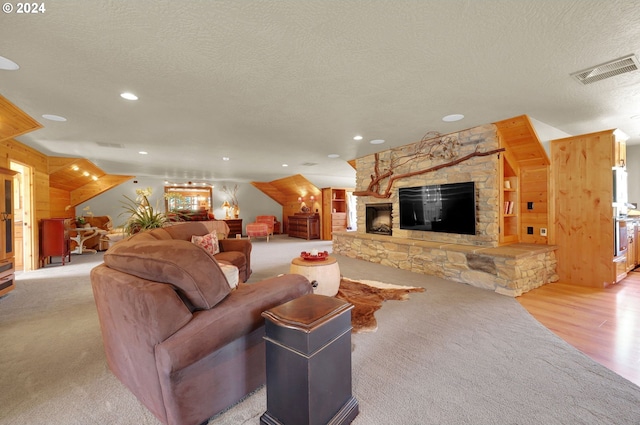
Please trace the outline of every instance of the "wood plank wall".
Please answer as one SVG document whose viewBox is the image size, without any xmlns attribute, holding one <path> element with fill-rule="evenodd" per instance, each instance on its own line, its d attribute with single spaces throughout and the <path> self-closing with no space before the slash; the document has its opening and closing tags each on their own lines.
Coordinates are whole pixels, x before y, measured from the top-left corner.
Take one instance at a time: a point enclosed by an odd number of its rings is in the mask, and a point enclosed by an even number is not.
<svg viewBox="0 0 640 425">
<path fill-rule="evenodd" d="M 17 162 L 32 168 L 32 197 L 34 213 L 31 222 L 26 224 L 31 226 L 33 235 L 35 241 L 39 241 L 39 228 L 38 224 L 41 219 L 50 217 L 50 206 L 49 177 L 47 165 L 47 156 L 12 139 L 5 140 L 0 143 L 0 165 L 9 169 L 11 161 Z M 39 256 L 39 248 L 37 242 L 34 247 L 33 260 L 36 263 Z M 32 265 L 33 268 L 37 268 L 37 263 Z"/>
<path fill-rule="evenodd" d="M 555 215 L 554 220 L 556 231 L 551 243 L 559 246 L 556 252 L 558 264 L 557 271 L 561 282 L 593 287 L 604 287 L 615 281 L 615 269 L 613 261 L 613 246 L 614 234 L 612 199 L 613 195 L 611 167 L 613 163 L 614 136 L 612 131 L 608 131 L 551 141 L 552 164 L 551 177 L 554 190 Z"/>
<path fill-rule="evenodd" d="M 550 230 L 549 211 L 549 166 L 538 166 L 524 167 L 520 169 L 520 206 L 519 210 L 521 213 L 520 222 L 521 224 L 520 241 L 524 243 L 547 244 L 548 236 L 544 236 L 540 235 L 540 229 L 545 228 L 548 235 Z M 528 234 L 527 229 L 533 227 L 533 234 Z M 528 202 L 532 202 L 532 209 L 528 209 Z"/>
</svg>

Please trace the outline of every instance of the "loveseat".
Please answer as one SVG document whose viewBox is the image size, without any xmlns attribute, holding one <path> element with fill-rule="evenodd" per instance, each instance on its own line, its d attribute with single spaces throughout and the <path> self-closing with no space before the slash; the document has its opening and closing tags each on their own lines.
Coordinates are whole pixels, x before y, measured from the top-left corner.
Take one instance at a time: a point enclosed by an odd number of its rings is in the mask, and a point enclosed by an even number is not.
<svg viewBox="0 0 640 425">
<path fill-rule="evenodd" d="M 118 242 L 104 254 L 104 263 L 91 270 L 91 280 L 108 366 L 114 374 L 162 423 L 169 425 L 198 425 L 236 402 L 265 383 L 264 321 L 260 313 L 290 300 L 312 292 L 312 286 L 304 276 L 293 274 L 285 275 L 250 284 L 240 282 L 235 290 L 231 288 L 214 256 L 201 247 L 185 239 L 195 223 L 185 223 L 164 229 L 142 232 Z"/>
</svg>

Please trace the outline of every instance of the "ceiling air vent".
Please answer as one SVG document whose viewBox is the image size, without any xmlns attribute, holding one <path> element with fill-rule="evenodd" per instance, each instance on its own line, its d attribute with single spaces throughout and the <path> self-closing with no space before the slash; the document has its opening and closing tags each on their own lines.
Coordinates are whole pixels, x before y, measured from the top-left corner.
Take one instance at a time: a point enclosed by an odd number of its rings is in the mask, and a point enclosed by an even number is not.
<svg viewBox="0 0 640 425">
<path fill-rule="evenodd" d="M 124 149 L 126 147 L 122 144 L 115 143 L 101 142 L 96 142 L 97 145 L 101 147 L 110 148 Z"/>
<path fill-rule="evenodd" d="M 585 85 L 608 78 L 640 69 L 640 63 L 635 55 L 629 55 L 588 69 L 570 74 L 580 82 Z"/>
<path fill-rule="evenodd" d="M 309 162 L 305 162 L 300 165 L 305 166 L 314 166 L 319 164 L 317 163 Z"/>
</svg>

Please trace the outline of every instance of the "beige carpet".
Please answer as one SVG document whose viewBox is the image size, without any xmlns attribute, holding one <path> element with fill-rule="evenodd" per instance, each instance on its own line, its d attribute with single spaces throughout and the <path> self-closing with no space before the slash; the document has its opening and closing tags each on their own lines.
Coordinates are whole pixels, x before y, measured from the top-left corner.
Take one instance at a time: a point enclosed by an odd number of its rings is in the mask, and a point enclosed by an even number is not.
<svg viewBox="0 0 640 425">
<path fill-rule="evenodd" d="M 386 303 L 376 314 L 379 324 L 377 332 L 352 335 L 353 393 L 360 405 L 360 413 L 353 425 L 399 424 L 637 424 L 640 417 L 640 388 L 594 362 L 558 338 L 532 318 L 514 299 L 459 283 L 389 268 L 344 257 L 338 257 L 342 274 L 356 280 L 371 280 L 426 288 L 425 293 L 413 293 L 408 301 Z M 89 270 L 101 260 L 99 255 L 73 256 L 71 265 L 55 266 L 21 275 L 16 290 L 0 300 L 0 424 L 4 425 L 77 424 L 134 425 L 159 423 L 107 370 L 88 277 Z M 310 249 L 331 249 L 327 242 L 292 240 L 282 236 L 269 241 L 255 241 L 253 255 L 254 279 L 286 272 L 291 258 Z M 258 425 L 260 416 L 267 408 L 264 388 L 208 422 L 212 425 Z"/>
</svg>

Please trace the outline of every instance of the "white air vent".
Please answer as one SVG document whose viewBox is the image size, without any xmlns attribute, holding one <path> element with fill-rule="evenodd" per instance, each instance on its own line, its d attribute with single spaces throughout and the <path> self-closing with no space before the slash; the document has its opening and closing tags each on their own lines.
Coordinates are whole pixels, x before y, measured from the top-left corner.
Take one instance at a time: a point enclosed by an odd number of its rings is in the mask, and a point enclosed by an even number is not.
<svg viewBox="0 0 640 425">
<path fill-rule="evenodd" d="M 580 82 L 585 85 L 608 78 L 640 69 L 640 63 L 635 55 L 629 55 L 588 69 L 570 74 Z"/>
<path fill-rule="evenodd" d="M 125 147 L 124 145 L 115 143 L 100 142 L 96 142 L 97 145 L 101 147 L 109 148 L 124 149 Z"/>
<path fill-rule="evenodd" d="M 318 163 L 308 162 L 307 162 L 300 164 L 303 166 L 313 166 L 318 165 Z"/>
</svg>

